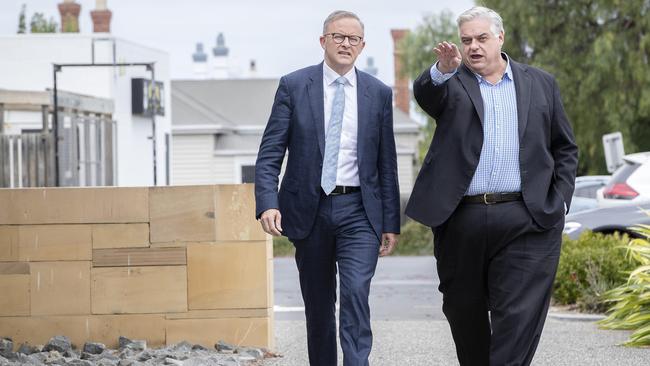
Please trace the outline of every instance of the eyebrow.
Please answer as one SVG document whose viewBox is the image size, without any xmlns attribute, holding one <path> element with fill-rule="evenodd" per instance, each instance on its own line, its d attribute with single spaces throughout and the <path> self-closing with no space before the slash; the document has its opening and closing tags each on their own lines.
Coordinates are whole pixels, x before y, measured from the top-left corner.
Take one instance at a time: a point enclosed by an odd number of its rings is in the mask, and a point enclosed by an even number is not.
<svg viewBox="0 0 650 366">
<path fill-rule="evenodd" d="M 489 34 L 488 32 L 485 32 L 480 34 L 475 38 L 480 38 L 486 36 L 490 35 Z M 465 35 L 467 36 L 461 36 L 461 39 L 469 39 L 474 38 L 471 36 Z"/>
</svg>

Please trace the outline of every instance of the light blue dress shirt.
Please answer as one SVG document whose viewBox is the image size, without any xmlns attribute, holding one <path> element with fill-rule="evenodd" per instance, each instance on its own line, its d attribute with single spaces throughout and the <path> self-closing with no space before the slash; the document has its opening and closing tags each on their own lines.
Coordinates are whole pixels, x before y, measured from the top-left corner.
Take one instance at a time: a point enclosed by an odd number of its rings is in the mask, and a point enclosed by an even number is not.
<svg viewBox="0 0 650 366">
<path fill-rule="evenodd" d="M 519 164 L 519 147 L 517 105 L 515 86 L 509 59 L 506 55 L 502 54 L 508 63 L 502 79 L 495 84 L 492 84 L 479 75 L 475 74 L 479 85 L 484 107 L 483 130 L 484 138 L 479 163 L 468 189 L 465 195 L 474 195 L 488 193 L 521 192 L 521 180 Z M 437 85 L 443 83 L 452 77 L 457 71 L 451 73 L 443 74 L 438 69 L 435 64 L 430 71 L 432 82 Z"/>
</svg>

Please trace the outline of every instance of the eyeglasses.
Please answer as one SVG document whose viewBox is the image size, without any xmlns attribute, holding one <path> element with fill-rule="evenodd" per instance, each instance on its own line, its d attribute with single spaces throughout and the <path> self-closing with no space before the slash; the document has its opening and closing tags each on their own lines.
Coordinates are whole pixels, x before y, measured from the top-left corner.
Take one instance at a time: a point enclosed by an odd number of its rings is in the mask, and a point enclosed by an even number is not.
<svg viewBox="0 0 650 366">
<path fill-rule="evenodd" d="M 364 38 L 359 36 L 353 35 L 346 35 L 338 33 L 326 33 L 328 34 L 324 34 L 324 36 L 331 36 L 333 40 L 336 44 L 342 44 L 345 40 L 347 38 L 350 45 L 352 46 L 356 46 L 360 44 L 363 39 Z"/>
</svg>

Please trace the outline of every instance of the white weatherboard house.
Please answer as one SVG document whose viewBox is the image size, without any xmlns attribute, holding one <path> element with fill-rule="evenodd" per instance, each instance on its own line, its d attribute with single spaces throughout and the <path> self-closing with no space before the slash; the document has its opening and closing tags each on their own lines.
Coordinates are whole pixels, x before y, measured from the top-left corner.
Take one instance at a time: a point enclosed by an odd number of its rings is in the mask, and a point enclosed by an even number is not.
<svg viewBox="0 0 650 366">
<path fill-rule="evenodd" d="M 213 80 L 172 80 L 172 176 L 171 183 L 175 185 L 248 183 L 254 181 L 254 165 L 264 129 L 268 120 L 279 79 L 229 79 Z M 401 196 L 404 200 L 411 192 L 414 179 L 414 167 L 416 160 L 420 126 L 399 108 L 393 108 Z"/>
<path fill-rule="evenodd" d="M 255 78 L 255 61 L 251 60 L 249 78 L 233 78 L 227 67 L 230 63 L 224 36 L 219 34 L 215 47 L 210 49 L 210 61 L 202 43 L 197 44 L 196 51 L 193 55 L 195 79 L 173 80 L 171 84 L 172 128 L 172 172 L 171 183 L 175 185 L 249 183 L 254 181 L 254 166 L 262 136 L 270 114 L 279 79 Z M 400 51 L 396 47 L 394 51 L 395 65 L 395 78 L 393 115 L 401 198 L 404 205 L 412 189 L 414 182 L 419 142 L 421 138 L 420 125 L 410 117 L 410 95 L 407 78 L 401 73 Z M 394 30 L 392 34 L 396 44 L 406 34 L 406 30 Z M 375 75 L 377 71 L 370 57 L 365 71 Z"/>
</svg>

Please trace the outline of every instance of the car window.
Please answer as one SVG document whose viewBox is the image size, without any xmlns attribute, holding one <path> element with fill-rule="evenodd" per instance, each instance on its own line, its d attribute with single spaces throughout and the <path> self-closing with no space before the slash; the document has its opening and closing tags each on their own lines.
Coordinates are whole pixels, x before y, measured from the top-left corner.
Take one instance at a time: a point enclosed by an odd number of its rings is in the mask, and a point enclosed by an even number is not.
<svg viewBox="0 0 650 366">
<path fill-rule="evenodd" d="M 597 193 L 598 189 L 605 185 L 604 183 L 598 182 L 594 182 L 594 183 L 582 185 L 582 186 L 575 189 L 574 196 L 588 198 L 596 198 Z"/>
<path fill-rule="evenodd" d="M 628 178 L 641 164 L 627 162 L 617 169 L 613 175 L 608 185 L 609 186 L 613 186 L 614 184 L 626 182 Z"/>
</svg>

